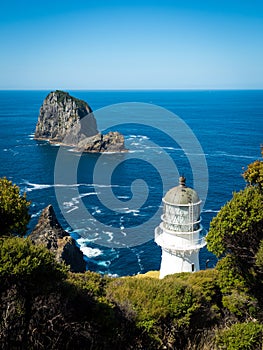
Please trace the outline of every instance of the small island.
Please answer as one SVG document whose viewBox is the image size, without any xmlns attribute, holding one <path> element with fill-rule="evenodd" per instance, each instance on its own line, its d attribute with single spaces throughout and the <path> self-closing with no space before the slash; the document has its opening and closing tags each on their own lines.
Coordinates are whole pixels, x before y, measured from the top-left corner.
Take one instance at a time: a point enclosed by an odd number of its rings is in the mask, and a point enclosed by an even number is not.
<svg viewBox="0 0 263 350">
<path fill-rule="evenodd" d="M 40 111 L 34 137 L 37 140 L 45 140 L 52 144 L 59 144 L 73 147 L 77 151 L 94 153 L 111 152 L 126 152 L 127 150 L 124 143 L 124 136 L 120 133 L 116 131 L 111 131 L 106 134 L 99 133 L 97 126 L 97 122 L 94 116 L 91 108 L 85 101 L 78 99 L 63 91 L 57 90 L 53 92 L 50 92 L 43 102 Z"/>
</svg>

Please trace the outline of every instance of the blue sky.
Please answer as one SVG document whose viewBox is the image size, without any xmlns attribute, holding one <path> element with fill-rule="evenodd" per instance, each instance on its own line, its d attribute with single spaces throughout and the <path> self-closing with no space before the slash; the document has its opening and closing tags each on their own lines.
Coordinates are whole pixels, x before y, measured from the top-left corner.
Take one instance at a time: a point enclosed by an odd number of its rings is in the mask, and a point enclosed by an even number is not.
<svg viewBox="0 0 263 350">
<path fill-rule="evenodd" d="M 152 89 L 263 89 L 263 1 L 253 0 L 204 1 L 190 0 L 131 1 L 99 0 L 52 0 L 38 1 L 16 0 L 12 1 L 2 0 L 0 6 L 0 89 Z"/>
</svg>

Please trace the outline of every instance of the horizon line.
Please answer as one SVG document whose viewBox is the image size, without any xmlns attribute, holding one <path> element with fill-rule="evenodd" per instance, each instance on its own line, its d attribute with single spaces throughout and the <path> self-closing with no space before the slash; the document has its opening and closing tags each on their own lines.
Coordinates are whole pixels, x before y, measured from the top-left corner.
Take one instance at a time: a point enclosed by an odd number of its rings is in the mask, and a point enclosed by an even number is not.
<svg viewBox="0 0 263 350">
<path fill-rule="evenodd" d="M 59 90 L 64 91 L 62 90 L 75 91 L 109 91 L 143 91 L 262 91 L 263 87 L 261 88 L 97 88 L 93 89 L 89 88 L 20 88 L 22 89 L 16 88 L 0 88 L 0 91 L 54 91 Z"/>
</svg>

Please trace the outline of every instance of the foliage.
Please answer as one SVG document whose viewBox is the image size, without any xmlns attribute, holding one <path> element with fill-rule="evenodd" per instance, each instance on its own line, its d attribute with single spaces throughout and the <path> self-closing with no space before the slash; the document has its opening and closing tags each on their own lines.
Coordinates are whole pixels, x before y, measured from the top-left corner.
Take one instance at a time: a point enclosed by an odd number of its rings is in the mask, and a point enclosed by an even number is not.
<svg viewBox="0 0 263 350">
<path fill-rule="evenodd" d="M 87 301 L 87 298 L 92 298 L 93 302 L 89 307 L 89 313 L 93 313 L 92 314 L 93 321 L 98 323 L 105 328 L 104 332 L 109 331 L 117 325 L 118 321 L 115 317 L 115 307 L 106 297 L 106 286 L 108 282 L 109 278 L 101 276 L 97 273 L 89 271 L 84 272 L 86 273 L 68 273 L 67 283 L 74 289 L 71 288 L 70 294 L 75 297 L 80 298 Z"/>
<path fill-rule="evenodd" d="M 235 350 L 260 350 L 262 347 L 262 336 L 263 326 L 255 322 L 249 322 L 247 323 L 242 323 L 234 324 L 228 329 L 223 329 L 218 335 L 216 341 L 220 349 Z"/>
<path fill-rule="evenodd" d="M 259 187 L 262 191 L 263 187 L 263 161 L 258 160 L 254 162 L 250 164 L 249 164 L 246 170 L 243 175 L 244 179 L 251 185 L 254 185 L 259 186 Z M 261 152 L 263 157 L 263 147 L 261 147 Z"/>
<path fill-rule="evenodd" d="M 263 193 L 256 187 L 249 186 L 242 191 L 234 193 L 233 197 L 220 211 L 216 217 L 212 220 L 207 238 L 207 243 L 208 249 L 218 257 L 230 253 L 237 257 L 239 262 L 248 265 L 253 263 L 255 255 L 257 252 L 260 240 L 263 238 Z"/>
<path fill-rule="evenodd" d="M 263 272 L 263 240 L 261 240 L 260 244 L 259 249 L 256 255 L 256 265 L 262 274 Z"/>
<path fill-rule="evenodd" d="M 80 274 L 76 273 L 72 273 L 68 274 L 68 276 L 67 281 L 72 284 L 79 290 L 85 291 L 85 293 L 87 293 L 92 296 L 97 298 L 104 297 L 106 293 L 105 288 L 107 284 L 110 279 L 106 276 L 102 276 L 97 273 L 89 271 L 84 272 L 86 273 Z"/>
<path fill-rule="evenodd" d="M 227 203 L 212 221 L 207 240 L 209 249 L 221 259 L 215 268 L 194 273 L 185 273 L 170 275 L 161 280 L 145 275 L 144 278 L 131 277 L 119 278 L 111 278 L 88 271 L 82 274 L 71 273 L 67 271 L 65 266 L 55 262 L 53 255 L 41 247 L 32 245 L 27 239 L 17 238 L 0 238 L 0 348 L 25 348 L 68 349 L 93 349 L 97 350 L 118 349 L 174 349 L 191 350 L 198 349 L 259 350 L 262 346 L 262 318 L 263 228 L 263 194 L 260 179 L 260 170 L 249 166 L 249 172 L 244 176 L 253 186 L 234 194 L 232 200 Z M 19 188 L 3 178 L 4 183 L 15 192 L 14 198 L 22 200 L 27 209 L 28 203 L 24 197 L 19 197 Z M 22 233 L 21 228 L 14 230 L 7 229 L 6 233 Z M 18 227 L 19 216 L 13 216 L 14 227 Z"/>
<path fill-rule="evenodd" d="M 237 290 L 245 292 L 249 291 L 248 290 L 246 282 L 239 268 L 235 257 L 229 254 L 227 256 L 220 260 L 217 264 L 216 269 L 218 272 L 218 279 L 217 281 L 220 288 L 221 292 L 225 294 L 229 293 L 233 290 Z"/>
<path fill-rule="evenodd" d="M 0 238 L 0 280 L 2 285 L 6 280 L 10 279 L 14 282 L 20 282 L 24 285 L 30 286 L 31 290 L 42 291 L 57 283 L 66 277 L 66 267 L 56 262 L 53 255 L 44 247 L 34 245 L 27 239 L 15 237 L 11 238 Z"/>
<path fill-rule="evenodd" d="M 11 181 L 10 181 L 5 178 L 0 178 L 0 236 L 13 234 L 18 235 L 25 235 L 27 230 L 27 225 L 31 216 L 28 213 L 28 208 L 30 204 L 26 199 L 26 195 L 20 196 L 19 188 L 17 185 L 13 185 Z"/>
<path fill-rule="evenodd" d="M 72 96 L 68 93 L 61 90 L 56 90 L 55 93 L 57 97 L 57 101 L 60 103 L 64 103 L 65 100 L 70 100 L 70 99 L 75 102 L 77 107 L 80 108 L 84 108 L 84 110 L 88 106 L 86 102 L 80 99 L 76 98 Z"/>
<path fill-rule="evenodd" d="M 108 295 L 112 300 L 117 301 L 119 305 L 124 305 L 128 303 L 134 312 L 137 322 L 155 320 L 156 323 L 168 317 L 171 318 L 176 319 L 179 325 L 185 325 L 189 324 L 189 317 L 196 309 L 196 299 L 192 290 L 181 283 L 177 282 L 172 283 L 171 280 L 165 280 L 161 281 L 156 279 L 147 278 L 143 279 L 138 279 L 130 277 L 127 277 L 120 280 L 112 281 L 107 288 Z"/>
<path fill-rule="evenodd" d="M 197 312 L 200 307 L 200 301 L 191 288 L 178 280 L 170 278 L 161 280 L 153 278 L 146 278 L 140 279 L 132 277 L 123 278 L 114 280 L 107 286 L 107 297 L 121 309 L 128 319 L 133 320 L 140 331 L 148 336 L 152 341 L 148 344 L 149 348 L 158 348 L 167 342 L 174 345 L 181 346 L 184 338 L 183 333 L 190 329 L 191 321 L 191 317 Z M 178 331 L 181 335 L 181 339 L 178 338 Z"/>
<path fill-rule="evenodd" d="M 165 276 L 165 280 L 168 282 L 169 281 L 173 282 L 178 281 L 184 282 L 188 286 L 192 288 L 196 294 L 203 297 L 205 301 L 210 302 L 214 302 L 218 299 L 220 291 L 218 285 L 218 271 L 215 269 L 210 269 L 206 270 L 202 270 L 195 273 L 194 274 L 190 273 L 183 273 Z"/>
<path fill-rule="evenodd" d="M 223 307 L 227 309 L 230 313 L 241 319 L 253 317 L 255 316 L 258 309 L 258 304 L 256 298 L 250 295 L 250 284 L 247 280 L 243 275 L 242 271 L 240 270 L 236 261 L 236 258 L 229 254 L 218 262 L 216 269 L 218 272 L 218 277 L 217 282 L 219 287 L 222 294 L 222 303 Z"/>
</svg>

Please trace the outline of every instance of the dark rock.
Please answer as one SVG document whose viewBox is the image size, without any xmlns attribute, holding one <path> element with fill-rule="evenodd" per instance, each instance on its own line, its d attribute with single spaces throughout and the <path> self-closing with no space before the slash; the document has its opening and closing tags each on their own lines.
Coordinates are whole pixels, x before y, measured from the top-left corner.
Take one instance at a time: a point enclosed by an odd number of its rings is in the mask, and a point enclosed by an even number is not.
<svg viewBox="0 0 263 350">
<path fill-rule="evenodd" d="M 60 143 L 64 145 L 72 146 L 79 150 L 87 152 L 121 152 L 126 151 L 124 144 L 124 136 L 117 132 L 110 132 L 104 135 L 100 134 L 97 129 L 97 123 L 91 108 L 86 102 L 71 96 L 67 93 L 62 91 L 56 90 L 55 92 L 51 92 L 45 99 L 40 109 L 40 111 L 34 137 L 40 140 L 47 140 L 51 143 Z"/>
<path fill-rule="evenodd" d="M 86 269 L 86 264 L 83 258 L 83 254 L 77 246 L 73 238 L 62 228 L 57 219 L 53 207 L 50 205 L 43 210 L 41 214 L 38 222 L 34 229 L 29 237 L 34 244 L 39 244 L 43 245 L 47 248 L 53 253 L 54 253 L 55 257 L 58 262 L 65 262 L 66 265 L 69 265 L 72 272 L 84 272 Z"/>
</svg>

